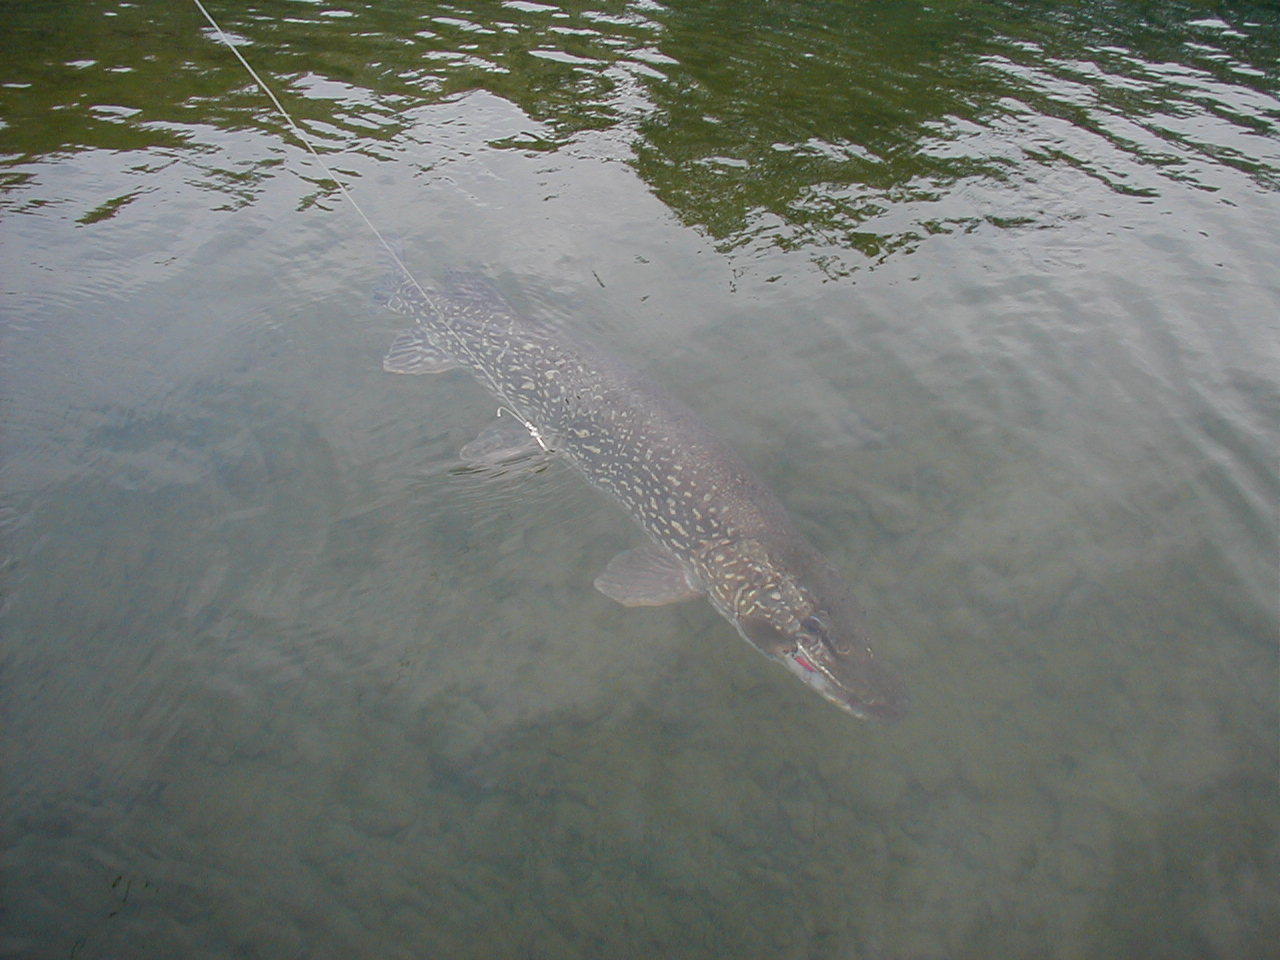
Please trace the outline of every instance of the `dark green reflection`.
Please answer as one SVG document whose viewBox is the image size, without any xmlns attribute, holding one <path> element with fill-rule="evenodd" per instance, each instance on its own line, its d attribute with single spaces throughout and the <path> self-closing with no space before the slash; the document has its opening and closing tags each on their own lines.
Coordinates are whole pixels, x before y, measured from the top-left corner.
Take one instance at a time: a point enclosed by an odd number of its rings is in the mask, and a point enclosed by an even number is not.
<svg viewBox="0 0 1280 960">
<path fill-rule="evenodd" d="M 911 247 L 928 234 L 982 226 L 1042 225 L 1060 215 L 1018 191 L 1059 171 L 1079 172 L 1117 193 L 1150 198 L 1171 178 L 1212 190 L 1223 170 L 1238 170 L 1268 189 L 1280 185 L 1276 141 L 1280 14 L 1274 5 L 1013 3 L 969 0 L 949 4 L 718 0 L 664 4 L 602 0 L 553 4 L 530 0 L 308 4 L 267 0 L 251 4 L 214 4 L 213 10 L 314 136 L 331 148 L 401 159 L 409 109 L 481 88 L 518 106 L 538 128 L 491 142 L 491 147 L 550 152 L 597 134 L 625 147 L 637 172 L 685 223 L 708 232 L 724 250 L 809 247 L 833 274 Z M 272 158 L 231 159 L 219 133 L 254 127 L 286 138 L 286 128 L 188 3 L 95 1 L 6 6 L 6 51 L 0 100 L 6 125 L 0 133 L 9 206 L 19 205 L 34 160 L 74 150 L 149 151 L 148 164 L 177 150 L 206 154 L 207 186 L 247 203 L 271 171 Z M 82 215 L 87 224 L 110 216 L 127 196 Z"/>
</svg>

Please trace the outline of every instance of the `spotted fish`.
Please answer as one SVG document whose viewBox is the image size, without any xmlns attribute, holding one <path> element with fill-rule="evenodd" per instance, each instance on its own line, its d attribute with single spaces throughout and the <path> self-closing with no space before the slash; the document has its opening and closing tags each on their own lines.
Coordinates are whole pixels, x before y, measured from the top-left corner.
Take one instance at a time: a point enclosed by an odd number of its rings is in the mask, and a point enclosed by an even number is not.
<svg viewBox="0 0 1280 960">
<path fill-rule="evenodd" d="M 893 719 L 905 703 L 899 682 L 871 650 L 860 611 L 838 572 L 797 530 L 781 504 L 751 470 L 692 413 L 640 373 L 593 346 L 543 323 L 520 317 L 490 282 L 471 275 L 449 274 L 438 288 L 427 289 L 408 278 L 386 285 L 376 299 L 417 324 L 394 341 L 382 364 L 389 373 L 424 374 L 466 367 L 502 404 L 498 420 L 460 451 L 463 461 L 488 466 L 527 456 L 559 455 L 567 459 L 591 484 L 620 502 L 647 535 L 647 543 L 613 556 L 594 583 L 599 592 L 625 605 L 661 605 L 705 596 L 748 642 L 844 711 L 862 718 Z"/>
</svg>

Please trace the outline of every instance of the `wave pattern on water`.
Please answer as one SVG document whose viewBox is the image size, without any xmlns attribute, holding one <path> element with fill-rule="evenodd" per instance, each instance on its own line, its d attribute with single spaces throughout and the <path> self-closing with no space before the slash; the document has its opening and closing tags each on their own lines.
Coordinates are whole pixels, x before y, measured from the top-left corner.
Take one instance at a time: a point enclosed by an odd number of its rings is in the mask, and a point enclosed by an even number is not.
<svg viewBox="0 0 1280 960">
<path fill-rule="evenodd" d="M 582 142 L 622 154 L 680 218 L 705 230 L 724 252 L 749 258 L 769 248 L 806 248 L 829 275 L 843 274 L 947 232 L 1051 226 L 1072 215 L 1070 197 L 1093 184 L 1128 198 L 1154 198 L 1171 182 L 1216 191 L 1226 176 L 1245 175 L 1259 190 L 1276 190 L 1280 113 L 1274 64 L 1280 56 L 1276 13 L 1263 5 L 1222 20 L 1187 2 L 1096 15 L 1092 6 L 1052 7 L 1032 19 L 1000 4 L 964 3 L 926 11 L 908 3 L 819 7 L 806 3 L 606 4 L 593 8 L 484 1 L 416 6 L 392 3 L 348 9 L 269 2 L 245 13 L 227 12 L 228 26 L 323 148 L 395 160 L 413 148 L 405 118 L 417 107 L 480 88 L 516 104 L 535 129 L 491 141 L 496 148 L 551 152 Z M 130 30 L 179 26 L 154 4 L 82 4 L 80 26 L 118 44 L 92 60 L 73 60 L 33 43 L 10 65 L 3 100 L 22 104 L 0 143 L 8 159 L 4 205 L 20 211 L 42 157 L 89 148 L 210 152 L 218 148 L 214 130 L 258 129 L 288 139 L 251 84 L 211 41 L 197 61 L 177 55 L 186 45 L 163 45 L 139 64 L 132 55 Z M 237 171 L 208 160 L 207 185 L 248 203 L 282 160 L 277 156 L 241 161 Z M 197 89 L 177 111 L 156 105 L 150 86 L 176 74 Z M 61 111 L 60 137 L 50 142 L 48 124 L 21 122 L 31 83 L 42 88 L 40 111 Z M 135 187 L 82 212 L 90 221 L 110 216 L 135 195 Z M 75 91 L 89 75 L 108 100 L 90 103 Z"/>
</svg>

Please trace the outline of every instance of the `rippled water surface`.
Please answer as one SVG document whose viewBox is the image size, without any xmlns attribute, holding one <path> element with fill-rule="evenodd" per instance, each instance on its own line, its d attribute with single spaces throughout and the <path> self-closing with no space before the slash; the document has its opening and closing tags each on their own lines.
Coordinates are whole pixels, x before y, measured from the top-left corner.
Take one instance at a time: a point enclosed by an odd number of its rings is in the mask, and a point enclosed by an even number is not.
<svg viewBox="0 0 1280 960">
<path fill-rule="evenodd" d="M 389 377 L 379 360 L 402 323 L 370 300 L 387 264 L 375 240 L 195 9 L 180 2 L 50 2 L 0 5 L 0 434 L 3 550 L 0 953 L 7 957 L 610 958 L 1263 958 L 1280 944 L 1277 594 L 1280 410 L 1280 12 L 1273 3 L 688 1 L 216 2 L 210 8 L 420 277 L 483 269 L 525 314 L 587 335 L 651 374 L 745 456 L 852 584 L 911 692 L 911 712 L 896 726 L 864 725 L 830 708 L 746 645 L 705 603 L 625 610 L 592 590 L 592 578 L 639 533 L 566 467 L 497 480 L 458 470 L 455 452 L 491 421 L 494 404 L 467 376 Z"/>
</svg>

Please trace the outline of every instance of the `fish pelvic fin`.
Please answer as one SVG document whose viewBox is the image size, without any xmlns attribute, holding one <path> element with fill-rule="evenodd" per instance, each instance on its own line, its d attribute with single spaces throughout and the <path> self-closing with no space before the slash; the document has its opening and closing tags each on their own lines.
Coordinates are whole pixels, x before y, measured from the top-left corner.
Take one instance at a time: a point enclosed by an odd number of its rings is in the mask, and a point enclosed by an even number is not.
<svg viewBox="0 0 1280 960">
<path fill-rule="evenodd" d="M 399 335 L 392 344 L 383 360 L 383 369 L 387 372 L 401 374 L 430 374 L 443 372 L 461 366 L 457 360 L 429 342 L 419 327 Z"/>
<path fill-rule="evenodd" d="M 666 548 L 651 544 L 618 553 L 609 561 L 604 570 L 594 581 L 594 587 L 606 596 L 626 606 L 657 606 L 694 599 L 703 595 L 703 590 L 688 565 Z"/>
</svg>

